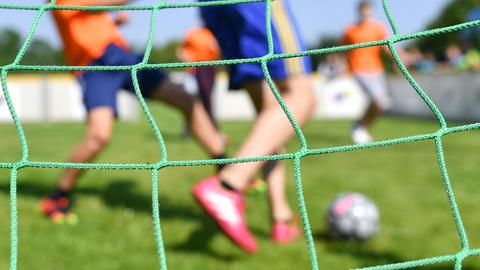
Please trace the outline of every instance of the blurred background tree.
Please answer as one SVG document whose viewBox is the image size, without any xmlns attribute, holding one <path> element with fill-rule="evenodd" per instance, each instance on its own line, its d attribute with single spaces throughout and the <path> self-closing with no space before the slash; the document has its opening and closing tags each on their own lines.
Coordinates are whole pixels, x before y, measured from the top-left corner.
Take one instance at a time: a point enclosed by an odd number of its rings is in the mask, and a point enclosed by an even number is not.
<svg viewBox="0 0 480 270">
<path fill-rule="evenodd" d="M 339 45 L 341 40 L 341 36 L 329 35 L 327 35 L 320 38 L 319 39 L 316 44 L 312 44 L 314 45 L 309 49 L 315 49 L 326 48 L 335 46 Z M 311 56 L 312 60 L 312 64 L 314 68 L 318 66 L 320 62 L 325 61 L 326 55 L 313 55 Z"/>
<path fill-rule="evenodd" d="M 21 38 L 20 34 L 13 29 L 4 29 L 0 31 L 0 65 L 5 65 L 12 62 L 17 54 L 21 44 Z"/>
<path fill-rule="evenodd" d="M 454 0 L 445 6 L 440 15 L 427 25 L 424 29 L 430 29 L 444 27 L 465 22 L 466 18 L 469 13 L 475 6 L 480 5 L 480 0 Z M 420 50 L 433 52 L 438 58 L 442 58 L 446 48 L 450 45 L 460 43 L 460 36 L 459 32 L 453 32 L 449 33 L 443 34 L 420 39 L 416 41 L 416 45 Z M 476 41 L 475 47 L 480 48 L 480 42 Z M 480 32 L 480 28 L 476 26 L 476 30 Z"/>
<path fill-rule="evenodd" d="M 22 60 L 22 64 L 37 65 L 64 65 L 65 61 L 63 56 L 62 49 L 52 44 L 47 40 L 35 38 L 27 51 L 25 56 Z M 440 14 L 433 20 L 425 26 L 425 29 L 439 28 L 464 22 L 468 14 L 476 5 L 480 5 L 480 0 L 453 0 L 445 6 Z M 419 48 L 422 52 L 432 52 L 436 55 L 437 59 L 442 59 L 446 48 L 452 44 L 460 44 L 460 36 L 459 32 L 452 32 L 420 39 L 413 41 L 409 46 L 415 47 Z M 24 38 L 16 29 L 10 28 L 0 29 L 0 66 L 8 64 L 13 61 L 21 46 Z M 161 46 L 155 46 L 152 51 L 150 61 L 156 63 L 179 62 L 176 51 L 180 43 L 178 40 L 172 40 Z M 327 35 L 319 38 L 317 42 L 311 44 L 310 48 L 315 49 L 329 47 L 337 45 L 341 36 Z M 316 55 L 312 57 L 314 67 L 324 60 L 325 55 Z M 475 42 L 476 48 L 480 49 L 480 27 L 476 27 L 479 32 L 478 38 Z M 142 51 L 142 48 L 135 51 Z"/>
<path fill-rule="evenodd" d="M 43 39 L 34 39 L 30 45 L 24 57 L 21 62 L 22 64 L 31 65 L 64 65 L 65 63 L 64 59 L 63 52 L 58 48 L 53 47 L 49 42 Z"/>
<path fill-rule="evenodd" d="M 65 61 L 61 47 L 57 47 L 47 40 L 40 38 L 35 38 L 32 41 L 25 55 L 22 59 L 21 63 L 27 65 L 65 65 Z M 24 41 L 24 37 L 15 29 L 11 28 L 0 29 L 0 66 L 6 65 L 12 63 Z M 173 40 L 162 46 L 155 46 L 152 50 L 150 61 L 156 63 L 179 62 L 176 52 L 180 42 L 176 40 Z M 134 50 L 140 52 L 144 49 L 143 48 L 139 48 Z"/>
<path fill-rule="evenodd" d="M 150 61 L 154 63 L 163 63 L 180 62 L 176 52 L 181 43 L 177 40 L 173 40 L 168 42 L 163 46 L 159 47 L 160 46 L 155 46 L 152 50 L 151 54 Z"/>
</svg>

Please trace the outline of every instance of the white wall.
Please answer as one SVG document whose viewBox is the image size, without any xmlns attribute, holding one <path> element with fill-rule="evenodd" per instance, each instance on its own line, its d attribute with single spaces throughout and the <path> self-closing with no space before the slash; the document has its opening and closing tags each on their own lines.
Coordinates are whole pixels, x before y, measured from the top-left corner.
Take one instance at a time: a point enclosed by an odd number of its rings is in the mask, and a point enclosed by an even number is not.
<svg viewBox="0 0 480 270">
<path fill-rule="evenodd" d="M 465 72 L 466 73 L 440 74 L 414 74 L 414 77 L 422 88 L 439 108 L 443 115 L 449 120 L 470 121 L 480 121 L 480 78 L 478 74 Z M 403 77 L 391 77 L 388 81 L 390 93 L 393 100 L 393 106 L 390 112 L 396 115 L 433 118 L 433 114 L 413 88 Z"/>
<path fill-rule="evenodd" d="M 75 78 L 68 74 L 50 74 L 48 75 L 13 75 L 9 76 L 7 81 L 8 89 L 16 111 L 22 121 L 29 122 L 68 122 L 83 121 L 86 115 L 83 104 L 81 90 Z M 118 96 L 119 112 L 119 118 L 123 120 L 133 120 L 137 118 L 138 114 L 138 106 L 135 97 L 122 91 Z M 11 121 L 11 116 L 4 98 L 3 93 L 0 93 L 0 121 Z"/>
<path fill-rule="evenodd" d="M 11 75 L 8 79 L 8 89 L 16 110 L 22 121 L 36 122 L 83 121 L 85 117 L 80 88 L 73 76 L 66 74 L 52 74 L 48 75 Z M 453 120 L 480 120 L 480 77 L 470 73 L 460 73 L 456 74 L 428 75 L 415 75 L 416 79 L 439 107 L 446 117 Z M 315 75 L 315 88 L 318 105 L 314 115 L 318 119 L 354 119 L 359 117 L 365 109 L 366 103 L 366 98 L 354 80 L 348 77 L 341 77 L 327 82 Z M 254 110 L 246 94 L 242 91 L 227 91 L 228 79 L 225 74 L 219 74 L 215 87 L 214 95 L 215 113 L 219 120 L 246 120 L 254 118 Z M 420 117 L 432 117 L 431 113 L 413 89 L 403 77 L 390 77 L 388 82 L 393 104 L 390 114 Z M 139 115 L 139 107 L 135 97 L 128 93 L 121 91 L 118 97 L 120 119 L 127 120 L 136 120 Z M 2 93 L 0 93 L 0 122 L 12 121 Z M 186 80 L 184 73 L 175 73 L 170 77 L 175 81 L 180 83 Z M 189 80 L 189 92 L 195 92 L 195 85 Z"/>
<path fill-rule="evenodd" d="M 366 99 L 362 92 L 354 80 L 348 77 L 341 77 L 328 82 L 328 83 L 319 77 L 315 75 L 315 90 L 317 98 L 317 108 L 315 112 L 315 118 L 322 119 L 354 119 L 359 117 L 362 113 L 366 105 Z M 246 93 L 242 91 L 227 91 L 228 82 L 227 77 L 223 75 L 217 80 L 216 87 L 214 94 L 215 114 L 220 120 L 235 120 L 252 119 L 255 114 L 254 110 Z"/>
</svg>

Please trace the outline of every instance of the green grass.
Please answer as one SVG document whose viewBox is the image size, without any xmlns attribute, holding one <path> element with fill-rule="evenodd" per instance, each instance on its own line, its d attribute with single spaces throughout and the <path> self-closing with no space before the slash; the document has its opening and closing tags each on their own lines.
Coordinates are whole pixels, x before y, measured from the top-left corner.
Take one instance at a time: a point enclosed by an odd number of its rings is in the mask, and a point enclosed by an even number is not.
<svg viewBox="0 0 480 270">
<path fill-rule="evenodd" d="M 385 148 L 311 157 L 301 160 L 305 195 L 321 269 L 343 269 L 389 263 L 454 253 L 461 250 L 441 180 L 432 141 L 427 141 Z M 18 187 L 19 234 L 19 269 L 155 269 L 159 267 L 151 220 L 150 173 L 142 171 L 89 171 L 79 184 L 75 209 L 81 220 L 78 226 L 57 226 L 43 218 L 37 209 L 39 198 L 50 191 L 60 171 L 52 169 L 24 169 L 19 172 Z M 289 246 L 277 246 L 269 241 L 270 219 L 266 197 L 248 198 L 248 221 L 261 247 L 257 255 L 247 255 L 229 242 L 194 202 L 189 191 L 195 182 L 213 172 L 213 167 L 186 167 L 161 170 L 159 178 L 160 212 L 169 268 L 177 269 L 306 269 L 310 265 L 304 238 Z M 478 131 L 445 136 L 447 164 L 473 248 L 480 247 L 480 223 L 478 202 L 480 165 Z M 337 194 L 346 191 L 355 191 L 367 194 L 378 204 L 382 216 L 381 231 L 374 239 L 362 244 L 334 241 L 325 234 L 325 214 L 329 203 Z M 113 141 L 99 162 L 135 163 L 157 161 L 160 157 L 160 153 L 146 121 L 135 123 L 118 123 Z M 32 161 L 62 161 L 83 134 L 83 124 L 25 124 Z M 182 125 L 178 115 L 166 109 L 154 107 L 154 113 L 165 136 L 171 160 L 199 159 L 207 157 L 194 141 L 180 139 L 178 135 Z M 349 144 L 349 123 L 344 121 L 320 121 L 311 123 L 304 131 L 311 147 L 320 147 Z M 383 139 L 429 132 L 437 129 L 435 122 L 390 118 L 383 118 L 375 128 L 374 135 L 379 139 Z M 9 258 L 9 170 L 0 170 L 0 269 L 7 269 Z M 20 146 L 12 125 L 1 125 L 0 130 L 0 161 L 14 161 L 20 158 Z M 231 153 L 245 136 L 250 125 L 246 123 L 224 123 L 221 128 L 231 137 Z M 292 205 L 296 205 L 292 167 L 292 162 L 288 161 L 289 195 Z M 477 257 L 465 260 L 464 269 L 480 269 L 480 261 Z M 451 263 L 422 269 L 452 269 Z M 299 145 L 293 140 L 287 150 L 294 151 Z"/>
</svg>

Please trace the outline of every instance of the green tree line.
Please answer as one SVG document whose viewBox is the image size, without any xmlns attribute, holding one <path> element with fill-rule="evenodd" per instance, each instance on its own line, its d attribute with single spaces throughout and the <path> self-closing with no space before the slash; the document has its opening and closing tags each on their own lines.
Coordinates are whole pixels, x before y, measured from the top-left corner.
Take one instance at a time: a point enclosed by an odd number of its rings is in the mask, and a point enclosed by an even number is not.
<svg viewBox="0 0 480 270">
<path fill-rule="evenodd" d="M 480 0 L 453 0 L 444 6 L 439 15 L 437 16 L 430 22 L 425 25 L 424 29 L 431 29 L 444 27 L 462 23 L 465 22 L 466 18 L 471 10 L 480 5 Z M 438 60 L 442 60 L 445 54 L 445 50 L 449 46 L 454 44 L 461 45 L 461 34 L 457 31 L 418 39 L 407 45 L 410 47 L 418 47 L 423 52 L 433 52 L 436 56 Z M 314 44 L 309 48 L 313 49 L 329 47 L 338 45 L 341 37 L 340 35 L 336 36 L 326 36 L 322 37 Z M 478 31 L 478 35 L 473 38 L 474 46 L 478 49 L 480 49 L 480 27 L 475 27 Z M 314 67 L 324 60 L 325 55 L 320 56 L 312 56 Z"/>
<path fill-rule="evenodd" d="M 454 0 L 445 6 L 439 15 L 426 26 L 426 29 L 440 28 L 465 22 L 466 17 L 469 13 L 476 5 L 480 5 L 480 0 Z M 459 32 L 452 32 L 428 37 L 417 40 L 416 45 L 423 51 L 432 51 L 437 57 L 441 58 L 444 54 L 446 47 L 453 44 L 460 44 L 461 40 Z M 475 47 L 480 48 L 480 42 L 476 41 Z"/>
<path fill-rule="evenodd" d="M 49 41 L 42 38 L 34 38 L 21 61 L 22 64 L 29 65 L 65 65 L 65 60 L 62 49 L 57 46 L 52 45 Z M 21 47 L 26 38 L 13 28 L 4 28 L 0 30 L 0 66 L 4 66 L 13 62 Z M 151 61 L 156 63 L 173 62 L 179 61 L 176 54 L 176 49 L 179 45 L 179 41 L 172 41 L 163 46 L 157 46 L 152 49 L 151 57 Z M 140 49 L 135 51 L 141 51 Z"/>
<path fill-rule="evenodd" d="M 22 64 L 35 65 L 64 65 L 65 61 L 63 54 L 62 49 L 52 45 L 49 41 L 41 38 L 35 38 L 30 45 L 25 55 L 22 60 Z M 439 28 L 464 22 L 467 15 L 476 5 L 480 5 L 480 0 L 452 0 L 443 9 L 437 17 L 424 27 L 426 29 Z M 0 29 L 0 66 L 8 64 L 12 62 L 17 54 L 25 38 L 14 29 L 10 28 Z M 452 32 L 424 38 L 416 40 L 413 45 L 425 52 L 428 51 L 434 52 L 440 59 L 443 55 L 447 46 L 460 43 L 460 36 L 458 32 Z M 152 51 L 151 56 L 151 62 L 159 63 L 172 62 L 178 62 L 179 60 L 176 54 L 176 50 L 180 42 L 175 40 L 169 42 L 162 46 L 155 46 Z M 310 48 L 321 48 L 338 45 L 338 36 L 324 36 Z M 313 56 L 313 62 L 315 66 L 322 61 L 324 56 Z M 480 49 L 480 37 L 475 45 Z M 135 51 L 141 51 L 141 48 Z"/>
<path fill-rule="evenodd" d="M 40 64 L 48 65 L 63 64 L 64 62 L 63 56 L 61 51 L 53 46 L 46 40 L 39 38 L 35 38 L 31 43 L 25 55 L 20 63 L 28 65 L 42 65 Z M 1 30 L 0 31 L 0 65 L 5 65 L 13 62 L 21 47 L 25 39 L 15 30 L 11 28 L 6 28 Z"/>
</svg>

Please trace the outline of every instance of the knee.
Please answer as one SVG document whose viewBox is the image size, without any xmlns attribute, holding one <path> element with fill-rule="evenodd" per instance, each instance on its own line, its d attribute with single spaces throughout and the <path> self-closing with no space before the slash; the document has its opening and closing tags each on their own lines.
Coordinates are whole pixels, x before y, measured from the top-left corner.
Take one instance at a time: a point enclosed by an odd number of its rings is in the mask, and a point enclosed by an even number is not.
<svg viewBox="0 0 480 270">
<path fill-rule="evenodd" d="M 90 150 L 94 152 L 98 152 L 102 150 L 107 146 L 111 139 L 111 133 L 109 132 L 95 132 L 93 133 L 88 135 L 87 140 L 87 144 Z"/>
<path fill-rule="evenodd" d="M 189 124 L 192 119 L 193 119 L 195 114 L 200 110 L 204 110 L 206 115 L 207 114 L 208 114 L 205 108 L 201 102 L 196 100 L 192 97 L 181 101 L 177 107 L 177 108 L 184 118 Z"/>
<path fill-rule="evenodd" d="M 385 97 L 385 98 L 378 100 L 375 103 L 377 107 L 377 109 L 380 113 L 389 110 L 391 107 L 391 102 L 389 98 Z"/>
<path fill-rule="evenodd" d="M 191 95 L 187 93 L 178 93 L 176 94 L 178 95 L 170 97 L 172 98 L 166 102 L 176 109 L 181 113 L 188 118 L 192 114 L 194 107 L 201 103 L 198 101 Z"/>
<path fill-rule="evenodd" d="M 180 100 L 179 103 L 178 107 L 181 112 L 182 112 L 188 117 L 191 115 L 195 106 L 204 106 L 199 101 L 194 99 L 194 97 L 190 95 L 186 95 L 184 99 Z"/>
<path fill-rule="evenodd" d="M 386 111 L 391 107 L 390 102 L 388 99 L 384 99 L 376 97 L 371 97 L 368 109 L 371 112 L 369 113 L 377 114 L 375 115 L 381 114 Z"/>
</svg>

